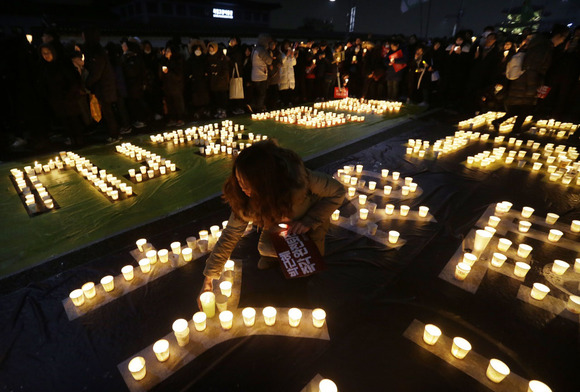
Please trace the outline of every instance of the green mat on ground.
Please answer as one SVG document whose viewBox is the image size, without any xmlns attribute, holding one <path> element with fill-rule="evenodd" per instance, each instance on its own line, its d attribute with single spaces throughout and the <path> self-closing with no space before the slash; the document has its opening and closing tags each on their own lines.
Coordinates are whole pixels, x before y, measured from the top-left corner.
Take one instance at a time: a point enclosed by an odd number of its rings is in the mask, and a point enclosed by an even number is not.
<svg viewBox="0 0 580 392">
<path fill-rule="evenodd" d="M 26 161 L 0 164 L 0 207 L 2 214 L 0 257 L 0 278 L 31 267 L 47 260 L 148 222 L 176 213 L 218 193 L 231 168 L 231 159 L 224 157 L 205 158 L 195 153 L 199 148 L 188 146 L 175 146 L 169 143 L 157 145 L 150 143 L 148 135 L 138 135 L 124 140 L 153 152 L 174 162 L 180 170 L 166 176 L 134 185 L 123 177 L 131 168 L 138 169 L 140 164 L 116 152 L 114 145 L 102 145 L 85 148 L 74 152 L 90 160 L 93 164 L 133 186 L 136 197 L 112 203 L 89 182 L 73 169 L 55 171 L 37 176 L 61 208 L 30 218 L 9 177 L 11 168 L 21 169 L 37 161 L 43 164 L 55 156 L 36 157 Z M 278 139 L 281 145 L 294 150 L 304 158 L 322 153 L 333 148 L 376 133 L 406 120 L 409 115 L 418 112 L 419 108 L 403 108 L 399 115 L 387 115 L 383 117 L 368 115 L 364 123 L 348 123 L 341 126 L 323 129 L 312 129 L 266 121 L 253 121 L 247 116 L 234 118 L 234 123 L 246 125 L 246 131 Z"/>
</svg>

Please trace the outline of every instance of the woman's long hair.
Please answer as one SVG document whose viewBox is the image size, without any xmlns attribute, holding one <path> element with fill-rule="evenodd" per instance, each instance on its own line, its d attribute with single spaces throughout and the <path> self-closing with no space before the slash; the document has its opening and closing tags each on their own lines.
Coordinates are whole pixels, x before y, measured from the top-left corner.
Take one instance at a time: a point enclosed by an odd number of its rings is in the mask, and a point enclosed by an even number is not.
<svg viewBox="0 0 580 392">
<path fill-rule="evenodd" d="M 223 197 L 230 206 L 236 216 L 252 219 L 255 224 L 261 227 L 269 227 L 280 222 L 285 218 L 291 217 L 294 197 L 299 190 L 304 191 L 306 186 L 306 170 L 300 157 L 293 151 L 280 147 L 273 140 L 266 140 L 254 144 L 241 152 L 234 162 L 231 174 L 224 184 L 223 191 Z M 237 180 L 236 173 L 242 178 L 245 186 L 251 189 L 251 197 L 246 196 Z"/>
</svg>

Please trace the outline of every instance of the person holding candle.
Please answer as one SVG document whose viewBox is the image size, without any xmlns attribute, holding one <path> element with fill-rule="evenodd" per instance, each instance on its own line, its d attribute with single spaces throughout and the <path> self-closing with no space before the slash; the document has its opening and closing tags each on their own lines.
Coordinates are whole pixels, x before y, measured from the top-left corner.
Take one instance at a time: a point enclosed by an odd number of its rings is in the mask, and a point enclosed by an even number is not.
<svg viewBox="0 0 580 392">
<path fill-rule="evenodd" d="M 316 244 L 321 254 L 324 255 L 324 239 L 329 227 L 331 214 L 344 202 L 345 190 L 342 184 L 328 175 L 308 170 L 300 158 L 295 152 L 278 146 L 276 142 L 269 139 L 255 144 L 241 152 L 234 162 L 231 174 L 224 184 L 223 197 L 232 209 L 227 225 L 206 262 L 204 273 L 206 277 L 201 292 L 213 290 L 212 281 L 220 276 L 225 263 L 246 229 L 250 220 L 262 230 L 258 246 L 261 257 L 258 264 L 259 269 L 269 268 L 278 258 L 270 239 L 270 230 L 278 227 L 281 221 L 289 225 L 288 233 L 307 234 Z"/>
</svg>

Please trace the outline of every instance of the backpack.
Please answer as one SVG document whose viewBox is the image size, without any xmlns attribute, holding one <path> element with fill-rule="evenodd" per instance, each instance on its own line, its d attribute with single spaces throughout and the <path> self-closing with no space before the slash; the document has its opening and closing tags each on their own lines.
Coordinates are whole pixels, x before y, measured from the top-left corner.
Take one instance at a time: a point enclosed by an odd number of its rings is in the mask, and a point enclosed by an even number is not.
<svg viewBox="0 0 580 392">
<path fill-rule="evenodd" d="M 525 52 L 518 52 L 510 59 L 506 67 L 506 75 L 507 79 L 511 80 L 515 80 L 521 77 L 521 75 L 526 71 L 523 69 L 523 65 L 525 57 Z"/>
</svg>

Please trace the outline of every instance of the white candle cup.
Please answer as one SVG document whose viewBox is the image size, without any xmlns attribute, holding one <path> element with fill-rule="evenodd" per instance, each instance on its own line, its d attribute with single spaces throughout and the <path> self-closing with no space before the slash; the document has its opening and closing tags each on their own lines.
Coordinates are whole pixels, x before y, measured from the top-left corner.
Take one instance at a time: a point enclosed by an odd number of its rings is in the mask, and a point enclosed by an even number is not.
<svg viewBox="0 0 580 392">
<path fill-rule="evenodd" d="M 385 195 L 390 195 L 392 191 L 392 186 L 385 185 L 383 191 Z"/>
<path fill-rule="evenodd" d="M 441 335 L 442 334 L 440 329 L 436 326 L 432 324 L 426 324 L 424 329 L 423 340 L 426 344 L 431 345 L 435 345 Z"/>
<path fill-rule="evenodd" d="M 385 207 L 385 213 L 388 215 L 392 215 L 394 212 L 394 208 L 396 207 L 392 204 L 387 204 Z"/>
<path fill-rule="evenodd" d="M 262 312 L 264 319 L 264 321 L 267 326 L 272 326 L 275 324 L 276 320 L 276 314 L 277 312 L 275 308 L 271 306 L 269 306 L 264 308 Z"/>
<path fill-rule="evenodd" d="M 558 260 L 556 259 L 553 264 L 552 267 L 552 272 L 553 272 L 557 275 L 563 275 L 567 271 L 570 266 L 570 264 L 562 260 Z"/>
<path fill-rule="evenodd" d="M 201 230 L 199 233 L 199 239 L 202 240 L 209 240 L 209 232 L 206 230 Z"/>
<path fill-rule="evenodd" d="M 358 199 L 359 203 L 359 205 L 365 205 L 367 201 L 367 195 L 359 195 Z"/>
<path fill-rule="evenodd" d="M 416 192 L 418 184 L 413 182 L 409 185 L 409 189 L 411 193 Z"/>
<path fill-rule="evenodd" d="M 400 173 L 395 171 L 396 172 L 392 172 L 392 176 L 393 180 L 397 181 L 399 179 L 400 175 Z"/>
<path fill-rule="evenodd" d="M 534 211 L 534 208 L 528 207 L 523 207 L 521 214 L 522 217 L 525 218 L 530 218 L 532 215 Z"/>
<path fill-rule="evenodd" d="M 131 196 L 133 194 L 133 190 L 131 186 L 126 186 L 125 188 L 125 192 L 126 196 Z"/>
<path fill-rule="evenodd" d="M 302 313 L 300 309 L 296 308 L 292 308 L 288 310 L 289 325 L 292 327 L 298 327 L 300 323 L 302 315 Z"/>
<path fill-rule="evenodd" d="M 559 215 L 558 215 L 554 213 L 548 213 L 546 217 L 545 222 L 550 225 L 554 225 L 559 218 Z"/>
<path fill-rule="evenodd" d="M 229 259 L 228 259 L 224 265 L 224 272 L 227 271 L 234 271 L 235 267 L 235 263 L 233 260 Z"/>
<path fill-rule="evenodd" d="M 550 291 L 549 287 L 543 284 L 539 283 L 534 283 L 531 291 L 530 294 L 531 297 L 536 300 L 543 300 L 547 295 Z"/>
<path fill-rule="evenodd" d="M 404 183 L 407 187 L 408 186 L 413 182 L 413 178 L 411 177 L 405 177 L 404 179 Z"/>
<path fill-rule="evenodd" d="M 570 295 L 568 300 L 567 302 L 566 309 L 575 314 L 580 314 L 580 296 Z"/>
<path fill-rule="evenodd" d="M 381 172 L 381 177 L 383 178 L 387 178 L 389 173 L 389 170 L 387 169 L 382 169 Z"/>
<path fill-rule="evenodd" d="M 463 359 L 468 353 L 471 349 L 472 347 L 470 343 L 465 339 L 461 337 L 454 337 L 451 352 L 454 357 L 458 359 Z"/>
<path fill-rule="evenodd" d="M 409 195 L 410 190 L 409 186 L 405 186 L 407 185 L 403 186 L 402 185 L 401 192 L 403 196 L 405 196 Z"/>
<path fill-rule="evenodd" d="M 571 231 L 576 233 L 580 232 L 580 220 L 573 220 L 571 223 Z"/>
<path fill-rule="evenodd" d="M 232 293 L 232 282 L 226 281 L 224 281 L 220 283 L 219 286 L 221 293 L 227 297 L 230 297 Z"/>
<path fill-rule="evenodd" d="M 470 267 L 474 265 L 474 264 L 477 260 L 477 256 L 471 253 L 467 253 L 466 251 L 463 256 L 462 262 L 470 266 Z"/>
<path fill-rule="evenodd" d="M 331 218 L 333 221 L 337 221 L 339 219 L 340 215 L 340 210 L 335 210 L 332 214 Z"/>
<path fill-rule="evenodd" d="M 196 331 L 200 332 L 205 330 L 206 328 L 206 321 L 207 317 L 206 313 L 202 312 L 196 312 L 193 316 L 192 320 L 193 320 Z"/>
<path fill-rule="evenodd" d="M 505 209 L 505 212 L 509 212 L 511 208 L 513 205 L 514 204 L 508 201 L 503 201 L 500 203 L 502 203 Z"/>
<path fill-rule="evenodd" d="M 370 235 L 376 235 L 377 229 L 378 229 L 378 225 L 372 222 L 367 224 L 367 233 Z"/>
<path fill-rule="evenodd" d="M 313 326 L 317 328 L 322 328 L 325 322 L 326 317 L 326 313 L 323 309 L 319 308 L 317 308 L 312 311 L 312 316 Z"/>
<path fill-rule="evenodd" d="M 338 388 L 334 382 L 332 380 L 328 379 L 324 379 L 319 382 L 318 388 L 318 392 L 338 392 Z"/>
<path fill-rule="evenodd" d="M 85 300 L 84 294 L 82 289 L 74 289 L 69 295 L 69 297 L 75 306 L 80 306 L 84 304 Z"/>
<path fill-rule="evenodd" d="M 458 280 L 461 281 L 465 280 L 471 270 L 471 268 L 468 264 L 461 262 L 460 262 L 456 265 L 454 277 Z"/>
<path fill-rule="evenodd" d="M 493 234 L 488 231 L 481 229 L 476 230 L 476 231 L 474 243 L 474 251 L 478 252 L 482 252 L 485 248 L 491 239 L 493 235 Z"/>
<path fill-rule="evenodd" d="M 143 178 L 141 173 L 137 173 L 135 176 L 135 180 L 138 182 L 142 182 L 142 180 Z"/>
<path fill-rule="evenodd" d="M 493 253 L 493 256 L 491 261 L 491 265 L 497 268 L 500 268 L 504 264 L 507 259 L 508 258 L 504 255 L 500 253 Z"/>
<path fill-rule="evenodd" d="M 575 261 L 574 266 L 574 270 L 576 273 L 580 273 L 580 258 L 576 258 Z"/>
<path fill-rule="evenodd" d="M 491 381 L 495 383 L 499 383 L 505 379 L 510 373 L 510 369 L 506 364 L 499 360 L 494 358 L 490 360 L 488 367 L 486 371 L 486 375 Z"/>
<path fill-rule="evenodd" d="M 190 262 L 192 259 L 193 251 L 191 248 L 187 247 L 181 251 L 182 255 L 183 258 L 185 262 Z"/>
<path fill-rule="evenodd" d="M 96 296 L 96 290 L 95 286 L 93 282 L 88 282 L 84 284 L 83 283 L 82 289 L 84 296 L 88 299 L 90 299 Z"/>
<path fill-rule="evenodd" d="M 125 265 L 121 270 L 122 273 L 125 280 L 127 281 L 131 281 L 134 277 L 134 275 L 133 266 L 129 265 Z"/>
<path fill-rule="evenodd" d="M 202 305 L 202 309 L 208 318 L 213 318 L 215 315 L 215 294 L 212 292 L 207 291 L 209 292 L 203 292 L 200 296 L 200 301 Z"/>
<path fill-rule="evenodd" d="M 143 238 L 136 241 L 136 243 L 137 247 L 140 252 L 144 252 L 145 251 L 144 246 L 146 245 L 147 241 L 147 240 Z"/>
<path fill-rule="evenodd" d="M 369 181 L 368 187 L 370 191 L 374 191 L 376 188 L 376 184 L 378 184 L 374 181 Z"/>
<path fill-rule="evenodd" d="M 181 243 L 179 242 L 173 242 L 170 244 L 171 250 L 172 248 L 172 253 L 175 255 L 179 255 L 181 252 Z"/>
<path fill-rule="evenodd" d="M 521 262 L 516 262 L 514 268 L 514 275 L 523 279 L 531 268 L 529 264 Z"/>
<path fill-rule="evenodd" d="M 227 310 L 227 307 L 228 297 L 222 294 L 218 294 L 217 296 L 216 294 L 216 305 L 218 312 L 222 312 Z"/>
<path fill-rule="evenodd" d="M 206 253 L 208 250 L 209 244 L 208 240 L 199 239 L 197 244 L 199 249 L 201 253 Z"/>
<path fill-rule="evenodd" d="M 254 308 L 251 307 L 247 307 L 243 309 L 242 314 L 243 319 L 245 327 L 251 327 L 255 324 L 255 320 L 256 312 Z"/>
<path fill-rule="evenodd" d="M 511 247 L 512 243 L 513 242 L 506 238 L 500 238 L 498 242 L 498 243 L 497 247 L 500 252 L 507 252 L 507 250 Z"/>
<path fill-rule="evenodd" d="M 216 238 L 217 237 L 217 233 L 221 230 L 220 229 L 219 225 L 212 225 L 210 228 L 210 230 L 212 237 Z"/>
<path fill-rule="evenodd" d="M 139 266 L 142 273 L 149 273 L 151 270 L 151 266 L 150 261 L 148 258 L 144 258 L 144 259 L 139 260 Z"/>
<path fill-rule="evenodd" d="M 135 177 L 135 169 L 129 169 L 129 171 L 128 172 L 131 178 Z"/>
<path fill-rule="evenodd" d="M 356 187 L 358 182 L 359 181 L 357 177 L 351 177 L 350 180 L 350 185 L 354 187 Z"/>
<path fill-rule="evenodd" d="M 157 252 L 157 253 L 159 260 L 162 263 L 167 263 L 169 259 L 168 250 L 166 249 L 162 249 Z"/>
<path fill-rule="evenodd" d="M 523 233 L 528 232 L 532 225 L 531 222 L 527 221 L 519 221 L 518 230 Z"/>
<path fill-rule="evenodd" d="M 172 327 L 175 337 L 179 346 L 182 347 L 186 346 L 189 342 L 189 332 L 190 332 L 187 320 L 183 319 L 178 319 L 173 323 Z"/>
<path fill-rule="evenodd" d="M 100 282 L 106 292 L 110 292 L 114 290 L 114 277 L 110 275 L 107 275 L 100 280 Z"/>
<path fill-rule="evenodd" d="M 227 310 L 220 313 L 219 316 L 220 323 L 223 329 L 225 330 L 229 330 L 232 328 L 233 324 L 233 313 Z"/>
<path fill-rule="evenodd" d="M 551 388 L 550 388 L 544 383 L 537 380 L 532 380 L 528 383 L 528 387 L 527 392 L 552 392 Z"/>
<path fill-rule="evenodd" d="M 488 225 L 491 227 L 496 228 L 500 222 L 501 220 L 502 219 L 496 216 L 490 216 L 488 220 Z"/>
<path fill-rule="evenodd" d="M 520 244 L 517 251 L 517 255 L 522 258 L 527 258 L 530 254 L 533 249 L 530 245 L 524 244 Z"/>
<path fill-rule="evenodd" d="M 408 214 L 410 210 L 410 207 L 406 205 L 401 205 L 400 208 L 400 215 L 404 217 L 406 217 Z"/>
<path fill-rule="evenodd" d="M 362 220 L 366 220 L 368 217 L 368 213 L 369 213 L 368 209 L 364 208 L 361 208 L 359 212 L 360 219 Z"/>
<path fill-rule="evenodd" d="M 134 357 L 129 363 L 128 365 L 128 369 L 135 380 L 138 381 L 142 380 L 146 375 L 146 367 L 145 360 L 143 357 L 139 356 L 138 357 Z"/>
<path fill-rule="evenodd" d="M 363 165 L 356 165 L 356 172 L 359 174 L 361 174 L 363 170 Z"/>
<path fill-rule="evenodd" d="M 155 250 L 150 250 L 146 252 L 146 256 L 149 260 L 152 265 L 156 263 L 157 261 L 157 251 Z"/>
<path fill-rule="evenodd" d="M 563 236 L 563 232 L 559 230 L 555 229 L 550 229 L 548 237 L 548 240 L 552 242 L 558 242 L 561 238 Z"/>
<path fill-rule="evenodd" d="M 535 162 L 533 165 L 532 170 L 537 171 L 539 171 L 541 169 L 542 165 L 543 164 L 539 162 Z"/>
<path fill-rule="evenodd" d="M 192 249 L 198 248 L 197 247 L 197 238 L 194 236 L 190 236 L 192 237 L 187 237 L 186 240 L 187 246 Z"/>
<path fill-rule="evenodd" d="M 348 187 L 348 196 L 352 198 L 353 197 L 356 195 L 356 188 L 354 187 Z"/>
<path fill-rule="evenodd" d="M 388 232 L 388 239 L 389 243 L 394 244 L 395 244 L 398 242 L 400 235 L 401 234 L 397 231 L 392 230 Z"/>
<path fill-rule="evenodd" d="M 163 362 L 167 360 L 169 357 L 169 343 L 166 339 L 161 339 L 156 342 L 153 346 L 153 353 L 154 351 L 156 357 L 159 362 Z"/>
</svg>

